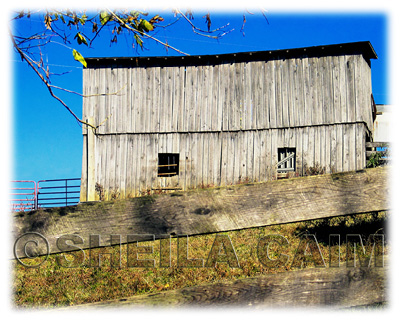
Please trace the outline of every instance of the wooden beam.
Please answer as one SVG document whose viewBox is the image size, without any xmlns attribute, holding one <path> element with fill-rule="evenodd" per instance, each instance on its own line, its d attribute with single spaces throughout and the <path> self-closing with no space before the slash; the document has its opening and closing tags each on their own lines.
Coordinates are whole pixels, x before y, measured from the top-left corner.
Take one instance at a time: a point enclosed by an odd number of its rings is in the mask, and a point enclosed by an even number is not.
<svg viewBox="0 0 400 320">
<path fill-rule="evenodd" d="M 120 234 L 124 240 L 128 234 L 140 234 L 169 235 L 190 235 L 203 234 L 323 218 L 353 214 L 390 210 L 388 195 L 389 189 L 388 181 L 389 167 L 379 167 L 364 170 L 342 173 L 330 174 L 231 186 L 140 197 L 131 199 L 89 203 L 70 207 L 45 209 L 32 212 L 19 213 L 14 216 L 14 236 L 17 237 L 27 232 L 38 232 L 48 239 L 51 252 L 57 252 L 56 241 L 59 236 L 67 234 L 78 234 L 85 240 L 81 248 L 88 248 L 88 238 L 90 234 L 100 234 L 106 247 L 110 234 Z"/>
<path fill-rule="evenodd" d="M 296 271 L 285 272 L 227 282 L 201 285 L 182 289 L 129 297 L 64 308 L 66 309 L 132 307 L 148 307 L 152 306 L 179 307 L 191 306 L 216 307 L 230 306 L 256 308 L 264 307 L 318 307 L 345 308 L 370 305 L 387 301 L 385 286 L 387 268 L 351 268 L 342 267 L 338 268 L 313 268 Z"/>
</svg>

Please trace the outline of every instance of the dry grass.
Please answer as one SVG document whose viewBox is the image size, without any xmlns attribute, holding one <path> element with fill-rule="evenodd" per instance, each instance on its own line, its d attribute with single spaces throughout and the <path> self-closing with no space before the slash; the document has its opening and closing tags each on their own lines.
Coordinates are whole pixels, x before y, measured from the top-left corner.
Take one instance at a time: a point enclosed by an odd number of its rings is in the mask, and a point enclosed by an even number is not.
<svg viewBox="0 0 400 320">
<path fill-rule="evenodd" d="M 160 245 L 159 240 L 142 243 L 143 247 L 153 245 L 154 252 L 140 255 L 139 259 L 154 259 L 157 267 L 145 268 L 139 268 L 127 267 L 127 245 L 122 246 L 121 268 L 111 267 L 109 258 L 106 254 L 103 258 L 103 264 L 101 268 L 88 267 L 89 259 L 85 260 L 86 266 L 71 268 L 60 267 L 57 262 L 57 255 L 51 255 L 45 263 L 38 268 L 25 268 L 13 260 L 13 278 L 14 304 L 19 307 L 52 307 L 74 305 L 174 289 L 193 286 L 199 284 L 238 279 L 245 277 L 251 277 L 289 270 L 302 236 L 306 233 L 315 234 L 322 254 L 327 265 L 329 264 L 329 247 L 326 241 L 328 233 L 339 233 L 344 236 L 340 239 L 345 240 L 344 234 L 359 233 L 366 236 L 377 231 L 381 232 L 387 217 L 387 213 L 380 213 L 319 220 L 308 222 L 263 227 L 222 233 L 229 236 L 236 253 L 240 268 L 232 268 L 225 262 L 218 262 L 215 267 L 187 267 L 181 268 L 177 266 L 177 238 L 171 240 L 171 267 L 159 267 L 160 255 L 159 249 Z M 271 234 L 277 234 L 283 236 L 288 240 L 288 244 L 281 248 L 283 253 L 291 257 L 287 263 L 280 263 L 274 268 L 267 268 L 261 263 L 257 254 L 257 246 L 261 238 Z M 189 237 L 188 247 L 189 259 L 202 259 L 206 262 L 216 236 L 216 234 Z M 330 249 L 334 260 L 338 251 L 336 246 Z M 269 247 L 272 252 L 279 250 L 280 246 L 276 244 Z M 267 248 L 259 247 L 260 255 L 265 254 Z M 314 266 L 308 261 L 304 261 L 303 267 Z M 346 246 L 341 246 L 342 256 Z M 86 258 L 90 254 L 86 249 Z M 340 261 L 345 261 L 343 255 Z"/>
</svg>

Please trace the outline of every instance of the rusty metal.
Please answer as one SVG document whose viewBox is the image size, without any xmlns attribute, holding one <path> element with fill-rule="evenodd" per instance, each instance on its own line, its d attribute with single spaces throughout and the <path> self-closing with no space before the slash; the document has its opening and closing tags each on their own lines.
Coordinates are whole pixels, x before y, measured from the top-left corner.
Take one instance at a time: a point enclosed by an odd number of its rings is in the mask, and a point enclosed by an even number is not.
<svg viewBox="0 0 400 320">
<path fill-rule="evenodd" d="M 10 182 L 17 185 L 19 187 L 11 187 L 11 193 L 10 191 L 11 200 L 10 198 L 11 206 L 11 211 L 14 212 L 24 211 L 31 210 L 35 210 L 37 207 L 37 200 L 36 193 L 37 195 L 36 183 L 35 181 L 27 180 L 14 180 Z M 33 184 L 33 187 L 28 185 Z"/>
</svg>

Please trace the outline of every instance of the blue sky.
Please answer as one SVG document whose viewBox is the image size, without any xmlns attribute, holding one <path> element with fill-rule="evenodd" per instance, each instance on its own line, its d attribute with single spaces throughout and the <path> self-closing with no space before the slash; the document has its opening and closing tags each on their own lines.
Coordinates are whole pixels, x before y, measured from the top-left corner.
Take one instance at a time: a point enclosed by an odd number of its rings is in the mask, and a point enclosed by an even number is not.
<svg viewBox="0 0 400 320">
<path fill-rule="evenodd" d="M 211 9 L 212 28 L 229 24 L 226 30 L 235 29 L 217 41 L 193 34 L 189 26 L 182 21 L 168 28 L 157 31 L 156 36 L 183 51 L 193 55 L 281 49 L 370 40 L 378 56 L 378 60 L 372 60 L 372 76 L 373 92 L 376 103 L 383 104 L 390 104 L 388 88 L 388 19 L 385 13 L 347 13 L 343 12 L 333 13 L 282 13 L 271 11 L 267 13 L 268 23 L 258 10 L 251 10 L 254 15 L 242 10 L 224 13 L 220 10 L 214 13 Z M 81 177 L 82 139 L 81 128 L 58 101 L 51 98 L 46 88 L 16 54 L 11 54 L 13 79 L 12 86 L 12 112 L 13 120 L 12 143 L 13 152 L 12 163 L 13 169 L 12 180 L 36 180 Z M 43 52 L 54 73 L 69 73 L 53 77 L 53 84 L 78 92 L 82 92 L 82 66 L 72 58 L 71 49 L 59 44 L 51 44 Z M 123 37 L 119 38 L 117 45 L 110 46 L 110 38 L 106 33 L 93 43 L 93 48 L 73 46 L 86 57 L 127 56 L 152 56 L 175 55 L 173 51 L 166 52 L 163 46 L 149 42 L 144 45 L 149 49 L 144 51 L 131 48 L 130 40 Z M 77 115 L 81 116 L 82 98 L 76 95 L 59 92 L 62 98 Z M 15 32 L 28 32 L 37 30 L 41 23 L 37 16 L 28 21 L 20 21 L 14 27 Z M 193 10 L 196 25 L 206 28 L 203 16 L 206 11 Z M 158 13 L 165 18 L 165 22 L 173 20 L 170 9 L 151 10 L 150 15 Z M 246 13 L 245 36 L 240 31 L 243 22 L 242 13 Z"/>
</svg>

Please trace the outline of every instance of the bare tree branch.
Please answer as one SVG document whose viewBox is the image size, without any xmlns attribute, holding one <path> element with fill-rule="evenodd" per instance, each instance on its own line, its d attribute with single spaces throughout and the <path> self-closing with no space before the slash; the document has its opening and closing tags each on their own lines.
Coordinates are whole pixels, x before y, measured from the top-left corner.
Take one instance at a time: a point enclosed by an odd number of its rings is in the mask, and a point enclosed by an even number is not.
<svg viewBox="0 0 400 320">
<path fill-rule="evenodd" d="M 26 56 L 26 54 L 19 48 L 14 39 L 14 37 L 10 29 L 9 32 L 10 36 L 14 47 L 20 55 L 22 59 L 26 61 L 31 68 L 37 75 L 46 86 L 51 96 L 61 103 L 74 118 L 80 123 L 88 126 L 95 130 L 96 130 L 96 126 L 93 125 L 86 122 L 82 120 L 69 108 L 65 102 L 53 93 L 52 87 L 49 83 L 49 82 L 37 69 L 33 63 L 32 63 L 30 58 Z"/>
<path fill-rule="evenodd" d="M 215 33 L 229 26 L 229 23 L 223 26 L 216 29 L 210 30 L 209 26 L 208 30 L 204 30 L 195 26 L 186 15 L 181 10 L 177 9 L 174 10 L 180 15 L 189 23 L 192 28 L 193 32 L 199 35 L 215 39 L 218 39 L 227 34 L 233 31 L 235 29 L 232 29 L 216 36 L 211 36 L 206 33 Z M 211 20 L 208 20 L 209 22 L 208 26 L 212 25 L 211 24 Z M 209 14 L 208 12 L 208 19 L 210 19 Z"/>
<path fill-rule="evenodd" d="M 156 38 L 149 35 L 148 34 L 132 28 L 132 27 L 127 24 L 111 10 L 107 9 L 114 18 L 118 20 L 117 21 L 127 29 L 133 32 L 134 33 L 136 33 L 146 37 L 156 42 L 161 44 L 167 48 L 169 48 L 179 53 L 189 56 L 190 55 L 176 48 L 171 46 L 165 42 L 163 42 L 160 40 Z"/>
</svg>

